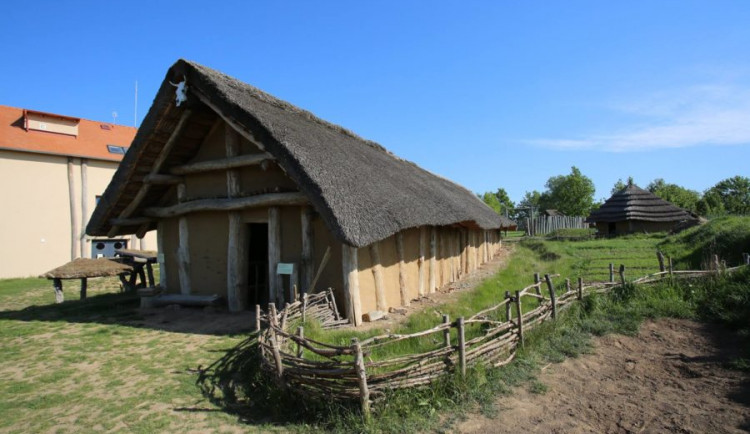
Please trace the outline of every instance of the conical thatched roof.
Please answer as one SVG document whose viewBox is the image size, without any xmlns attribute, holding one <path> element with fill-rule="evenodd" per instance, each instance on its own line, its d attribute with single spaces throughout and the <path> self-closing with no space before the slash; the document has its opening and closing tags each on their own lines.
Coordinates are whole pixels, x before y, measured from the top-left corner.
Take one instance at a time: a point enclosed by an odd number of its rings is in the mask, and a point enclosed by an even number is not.
<svg viewBox="0 0 750 434">
<path fill-rule="evenodd" d="M 500 228 L 505 221 L 469 191 L 458 185 L 397 157 L 376 143 L 365 140 L 339 126 L 331 124 L 307 112 L 215 70 L 180 59 L 169 70 L 149 112 L 122 163 L 95 210 L 87 228 L 89 235 L 104 235 L 112 228 L 111 219 L 118 217 L 134 198 L 151 166 L 186 108 L 193 110 L 190 125 L 164 163 L 164 169 L 185 163 L 195 156 L 202 139 L 219 116 L 229 119 L 256 138 L 284 171 L 299 187 L 338 239 L 353 246 L 365 246 L 405 229 L 425 225 L 444 225 L 459 224 L 486 229 Z M 137 217 L 139 209 L 160 204 L 168 192 L 167 187 L 153 186 L 133 214 Z M 175 89 L 171 83 L 187 82 L 187 102 L 175 107 Z M 121 226 L 117 233 L 134 233 L 138 226 Z"/>
<path fill-rule="evenodd" d="M 677 222 L 697 219 L 688 212 L 633 184 L 632 183 L 610 197 L 599 209 L 592 212 L 588 218 L 587 222 L 617 222 L 631 220 L 659 222 Z"/>
</svg>

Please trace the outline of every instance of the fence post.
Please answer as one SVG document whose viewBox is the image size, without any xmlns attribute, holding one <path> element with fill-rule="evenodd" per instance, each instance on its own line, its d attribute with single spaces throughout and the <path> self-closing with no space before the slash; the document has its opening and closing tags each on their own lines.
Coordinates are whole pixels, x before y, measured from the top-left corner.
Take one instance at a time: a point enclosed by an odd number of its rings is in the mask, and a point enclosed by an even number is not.
<svg viewBox="0 0 750 434">
<path fill-rule="evenodd" d="M 657 252 L 657 257 L 658 259 L 660 272 L 664 272 L 665 270 L 664 256 L 662 252 L 658 251 Z"/>
<path fill-rule="evenodd" d="M 614 282 L 614 267 L 613 263 L 610 263 L 609 266 L 609 279 L 610 283 Z"/>
<path fill-rule="evenodd" d="M 718 254 L 714 254 L 713 257 L 713 268 L 717 274 L 720 272 L 720 263 Z"/>
<path fill-rule="evenodd" d="M 466 359 L 465 336 L 464 317 L 459 317 L 457 323 L 458 335 L 459 357 L 459 364 L 462 376 L 465 376 L 466 372 Z"/>
<path fill-rule="evenodd" d="M 625 268 L 624 264 L 621 264 L 619 269 L 619 273 L 621 281 L 622 286 L 624 287 L 626 284 L 624 273 L 625 272 Z"/>
<path fill-rule="evenodd" d="M 256 315 L 255 321 L 256 331 L 260 332 L 261 326 L 261 309 L 259 304 L 256 304 L 255 309 L 255 317 Z"/>
<path fill-rule="evenodd" d="M 540 283 L 540 274 L 538 273 L 534 273 L 534 281 L 535 285 L 539 283 Z M 537 286 L 536 289 L 536 293 L 539 295 L 541 295 L 541 291 L 540 287 Z"/>
<path fill-rule="evenodd" d="M 523 317 L 521 299 L 520 291 L 515 291 L 515 300 L 518 318 L 518 325 L 519 341 L 522 348 L 524 346 L 523 323 Z"/>
<path fill-rule="evenodd" d="M 583 281 L 582 277 L 578 277 L 578 294 L 577 296 L 578 300 L 582 300 L 583 296 Z"/>
<path fill-rule="evenodd" d="M 269 323 L 271 325 L 275 325 L 278 319 L 277 314 L 275 303 L 269 303 L 268 309 Z"/>
<path fill-rule="evenodd" d="M 301 319 L 302 323 L 306 323 L 306 311 L 308 300 L 308 295 L 306 292 L 301 295 L 302 300 Z"/>
<path fill-rule="evenodd" d="M 566 294 L 570 292 L 571 290 L 571 286 L 570 279 L 568 278 L 565 279 L 566 290 Z"/>
<path fill-rule="evenodd" d="M 750 265 L 750 253 L 743 253 L 744 264 L 746 265 Z"/>
<path fill-rule="evenodd" d="M 450 339 L 450 326 L 443 331 L 444 339 L 444 343 L 446 347 L 450 347 L 451 346 Z M 449 324 L 450 322 L 450 318 L 448 314 L 444 314 L 443 317 L 443 323 L 445 324 Z"/>
<path fill-rule="evenodd" d="M 556 303 L 556 298 L 554 286 L 550 277 L 548 274 L 545 274 L 545 278 L 550 296 L 551 303 L 552 309 L 552 313 L 551 315 L 554 320 L 556 317 L 557 306 Z"/>
<path fill-rule="evenodd" d="M 358 379 L 360 392 L 361 409 L 365 420 L 369 422 L 371 416 L 370 412 L 369 389 L 368 389 L 366 372 L 362 350 L 358 338 L 351 338 L 352 348 L 355 354 L 355 368 Z"/>
<path fill-rule="evenodd" d="M 298 342 L 297 345 L 297 356 L 298 358 L 302 358 L 303 352 L 303 348 L 304 348 L 300 342 Z M 302 326 L 298 326 L 297 334 L 300 339 L 300 340 L 304 339 L 304 327 Z"/>
<path fill-rule="evenodd" d="M 283 366 L 280 353 L 278 337 L 276 333 L 275 320 L 273 325 L 272 323 L 269 328 L 271 332 L 270 341 L 275 362 L 276 368 L 276 373 L 278 378 L 281 379 L 283 376 Z"/>
<path fill-rule="evenodd" d="M 332 288 L 328 288 L 328 294 L 330 298 L 331 307 L 334 312 L 334 316 L 337 321 L 341 319 L 338 311 L 333 290 Z M 352 322 L 353 325 L 353 319 L 351 322 Z"/>
<path fill-rule="evenodd" d="M 505 307 L 506 321 L 510 322 L 512 318 L 511 309 L 511 300 L 510 291 L 505 291 L 505 299 L 508 300 Z"/>
<path fill-rule="evenodd" d="M 671 257 L 668 257 L 668 262 L 669 274 L 671 278 L 673 275 L 673 262 Z"/>
</svg>

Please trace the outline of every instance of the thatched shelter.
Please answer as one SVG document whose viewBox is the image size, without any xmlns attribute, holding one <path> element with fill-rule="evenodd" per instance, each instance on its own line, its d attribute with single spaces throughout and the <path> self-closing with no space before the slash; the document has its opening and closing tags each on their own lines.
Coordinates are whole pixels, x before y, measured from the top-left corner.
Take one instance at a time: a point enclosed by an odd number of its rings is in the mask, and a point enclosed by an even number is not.
<svg viewBox="0 0 750 434">
<path fill-rule="evenodd" d="M 233 311 L 258 303 L 290 301 L 292 286 L 304 292 L 332 286 L 356 324 L 364 312 L 402 304 L 461 276 L 490 258 L 498 242 L 502 219 L 468 190 L 394 155 L 381 146 L 215 70 L 181 59 L 170 68 L 129 150 L 91 218 L 86 233 L 99 235 L 142 234 L 157 227 L 162 284 L 168 291 L 186 294 L 222 294 Z"/>
<path fill-rule="evenodd" d="M 586 222 L 595 223 L 599 234 L 603 235 L 624 234 L 638 232 L 649 232 L 670 231 L 681 223 L 698 221 L 697 217 L 685 210 L 676 206 L 641 188 L 634 184 L 630 184 L 614 194 L 598 209 L 592 212 Z"/>
</svg>

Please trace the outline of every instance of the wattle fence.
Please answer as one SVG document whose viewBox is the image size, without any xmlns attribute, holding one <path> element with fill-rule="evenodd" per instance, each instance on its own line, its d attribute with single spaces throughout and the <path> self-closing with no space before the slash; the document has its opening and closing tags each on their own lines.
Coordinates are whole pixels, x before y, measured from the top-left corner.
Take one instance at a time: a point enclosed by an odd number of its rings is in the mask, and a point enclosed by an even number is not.
<svg viewBox="0 0 750 434">
<path fill-rule="evenodd" d="M 277 312 L 273 304 L 269 305 L 269 311 L 263 314 L 257 306 L 257 338 L 263 368 L 289 389 L 298 394 L 318 399 L 359 401 L 364 415 L 369 418 L 371 403 L 385 397 L 388 391 L 428 385 L 440 377 L 452 372 L 466 373 L 467 366 L 480 362 L 498 367 L 512 361 L 527 332 L 550 318 L 554 319 L 561 311 L 588 294 L 606 292 L 614 287 L 627 284 L 624 264 L 618 268 L 619 281 L 615 281 L 614 267 L 610 264 L 610 281 L 585 283 L 579 277 L 573 284 L 568 278 L 557 288 L 553 282 L 559 275 L 534 276 L 534 283 L 518 291 L 498 293 L 499 302 L 466 318 L 451 319 L 444 315 L 442 323 L 429 329 L 410 334 L 384 334 L 361 340 L 352 337 L 350 345 L 336 345 L 305 338 L 303 325 L 309 320 L 317 321 L 323 328 L 335 328 L 347 325 L 348 321 L 339 317 L 332 291 L 306 296 Z M 696 277 L 731 272 L 750 264 L 750 256 L 744 254 L 745 265 L 731 268 L 724 267 L 715 259 L 715 270 L 677 271 L 659 255 L 660 271 L 628 283 L 642 284 L 678 277 Z M 410 345 L 411 352 L 394 356 L 382 356 L 394 353 L 385 350 L 394 345 Z M 524 313 L 524 306 L 534 306 Z"/>
</svg>

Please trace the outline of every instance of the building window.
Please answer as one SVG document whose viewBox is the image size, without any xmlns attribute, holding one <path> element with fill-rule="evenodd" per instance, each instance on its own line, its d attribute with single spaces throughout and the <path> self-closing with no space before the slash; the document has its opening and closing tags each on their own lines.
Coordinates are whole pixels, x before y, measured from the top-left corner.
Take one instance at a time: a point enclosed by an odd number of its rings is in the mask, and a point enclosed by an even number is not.
<svg viewBox="0 0 750 434">
<path fill-rule="evenodd" d="M 125 154 L 126 150 L 126 148 L 122 146 L 112 145 L 108 144 L 107 147 L 109 153 L 116 154 Z"/>
</svg>

